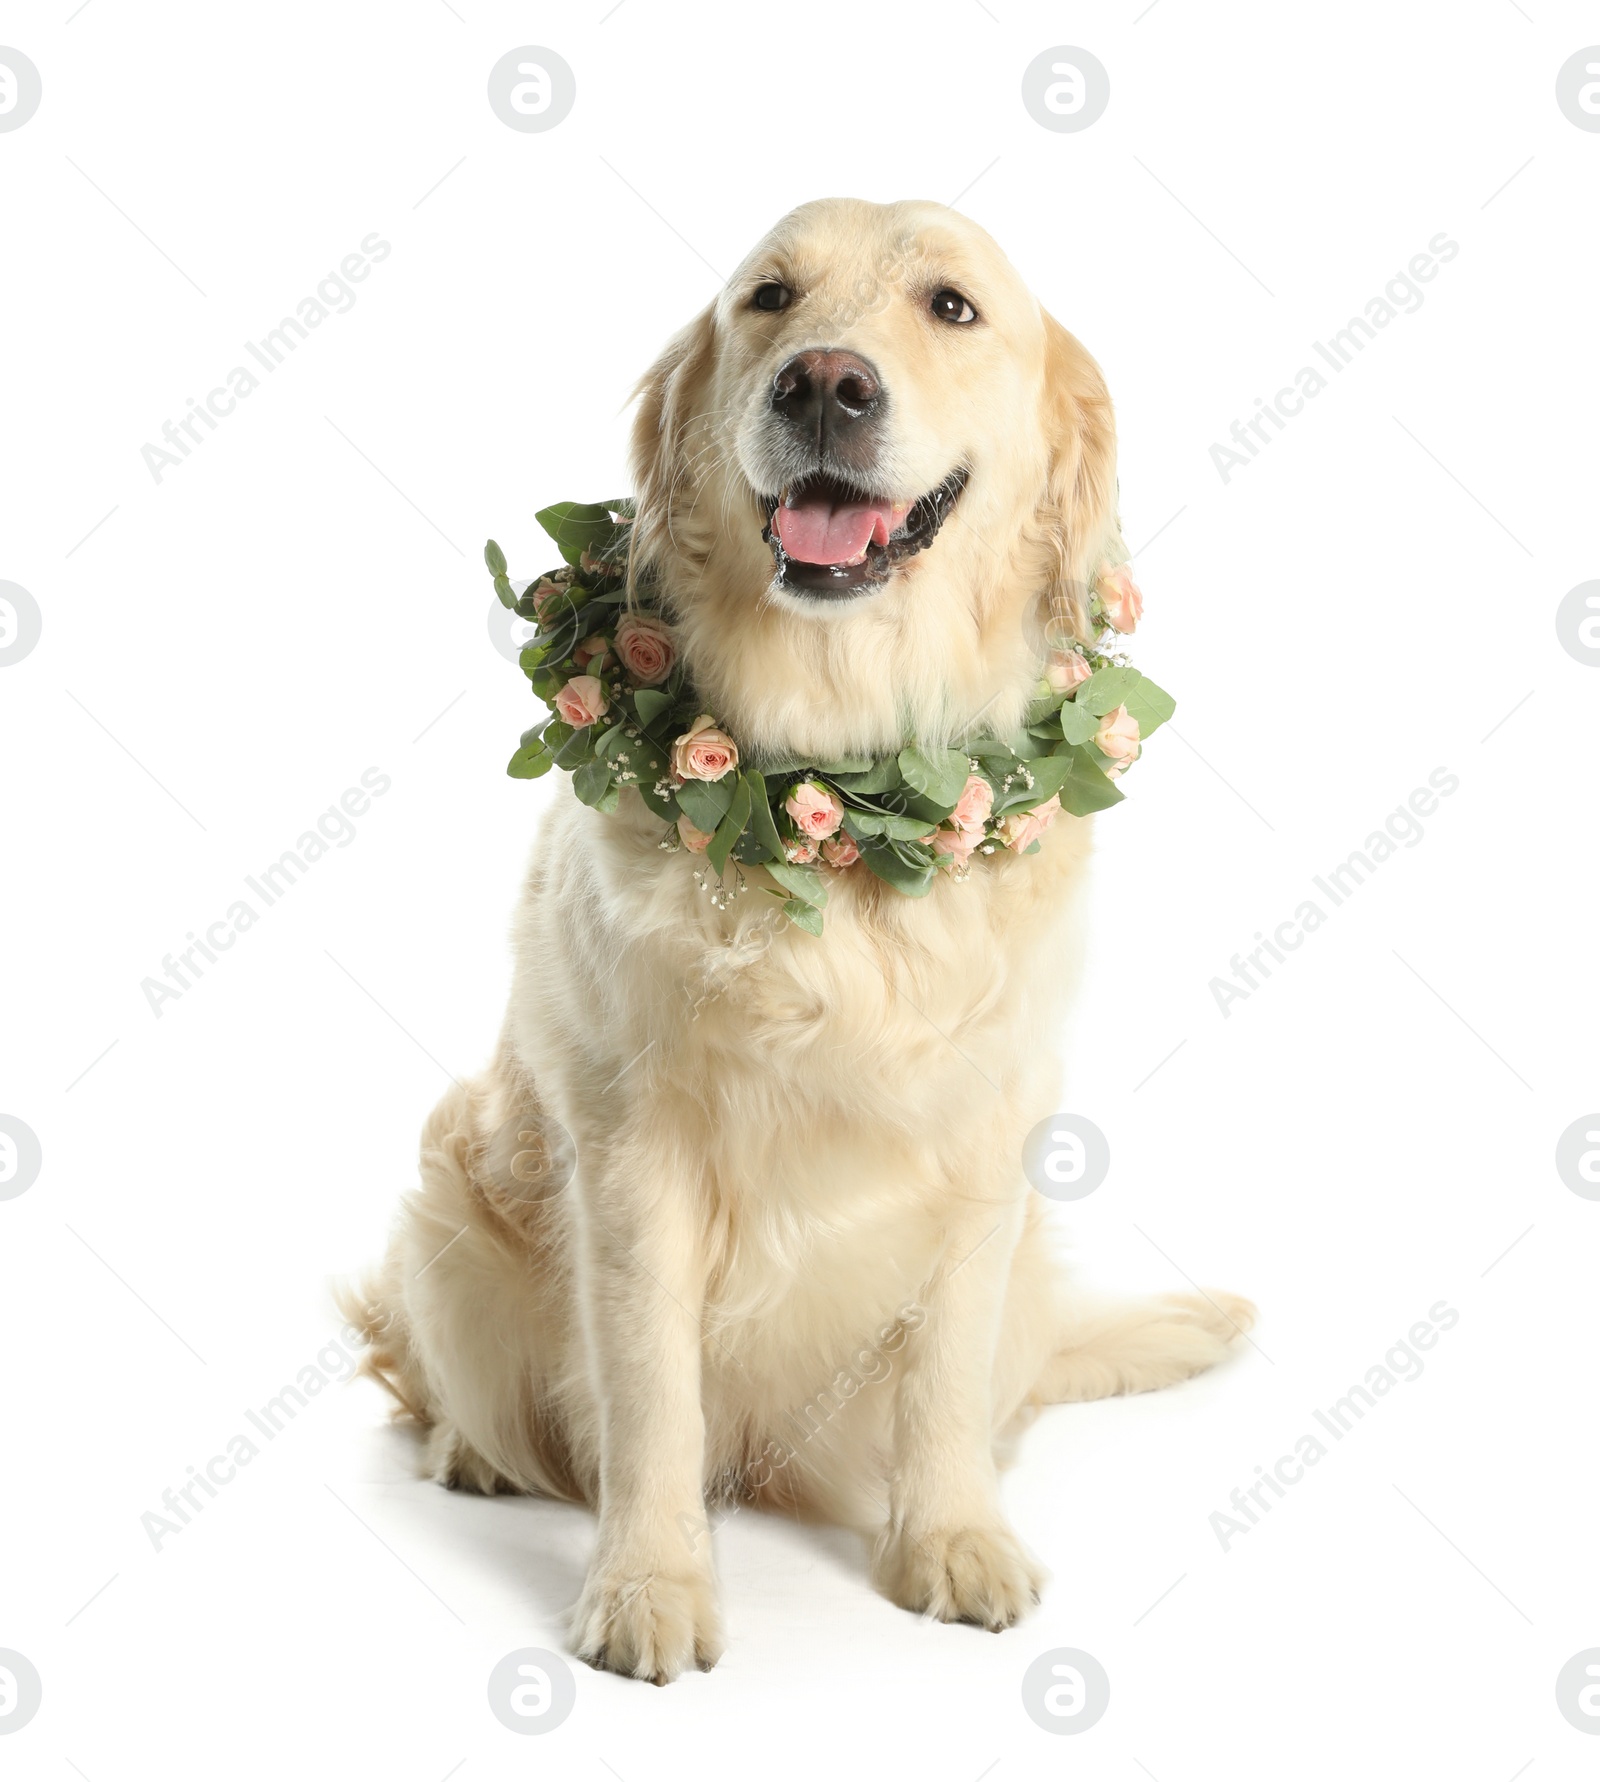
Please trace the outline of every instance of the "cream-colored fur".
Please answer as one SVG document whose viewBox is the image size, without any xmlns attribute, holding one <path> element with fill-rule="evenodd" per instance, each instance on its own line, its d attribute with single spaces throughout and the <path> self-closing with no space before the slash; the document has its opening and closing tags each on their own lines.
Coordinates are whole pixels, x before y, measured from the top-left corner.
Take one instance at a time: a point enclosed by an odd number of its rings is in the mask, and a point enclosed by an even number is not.
<svg viewBox="0 0 1600 1782">
<path fill-rule="evenodd" d="M 606 817 L 557 787 L 515 918 L 515 979 L 499 1048 L 483 1075 L 448 1092 L 426 1124 L 420 1175 L 381 1273 L 345 1300 L 370 1337 L 369 1366 L 428 1430 L 430 1470 L 446 1485 L 565 1495 L 598 1510 L 598 1544 L 571 1631 L 582 1658 L 660 1682 L 722 1650 L 706 1505 L 752 1498 L 869 1530 L 875 1581 L 907 1609 L 1003 1628 L 1037 1599 L 1041 1572 L 1006 1524 L 997 1496 L 995 1443 L 1030 1405 L 1159 1387 L 1212 1365 L 1254 1314 L 1235 1296 L 1176 1295 L 1128 1306 L 1081 1305 L 1057 1273 L 1044 1206 L 1021 1172 L 1022 1138 L 1058 1101 L 1057 1062 L 1046 1051 L 1075 977 L 1090 823 L 1063 817 L 1033 858 L 999 855 L 912 901 L 858 870 L 832 876 L 823 939 L 776 921 L 749 891 L 718 910 L 634 793 Z M 1037 677 L 1045 626 L 1081 627 L 1088 575 L 1116 538 L 1113 420 L 1098 368 L 1035 302 L 986 234 L 942 206 L 823 201 L 786 217 L 643 381 L 633 446 L 640 509 L 634 555 L 657 569 L 705 703 L 749 751 L 824 759 L 1017 725 Z M 810 346 L 842 347 L 871 359 L 891 395 L 883 488 L 908 500 L 967 465 L 966 491 L 936 540 L 872 596 L 821 613 L 776 590 L 750 460 L 775 366 Z M 983 319 L 965 330 L 929 318 L 930 293 L 957 287 Z M 782 313 L 751 310 L 751 288 L 771 278 L 797 292 Z"/>
</svg>

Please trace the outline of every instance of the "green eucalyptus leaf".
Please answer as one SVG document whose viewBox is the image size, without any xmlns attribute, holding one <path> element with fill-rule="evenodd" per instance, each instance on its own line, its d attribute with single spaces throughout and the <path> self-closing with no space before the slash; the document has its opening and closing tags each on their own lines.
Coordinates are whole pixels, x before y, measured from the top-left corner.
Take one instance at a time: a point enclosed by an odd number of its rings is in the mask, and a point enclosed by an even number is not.
<svg viewBox="0 0 1600 1782">
<path fill-rule="evenodd" d="M 651 688 L 640 688 L 633 695 L 635 709 L 643 726 L 649 727 L 664 713 L 670 710 L 675 702 L 672 696 L 660 690 Z"/>
<path fill-rule="evenodd" d="M 1073 702 L 1076 706 L 1102 716 L 1114 711 L 1126 698 L 1142 677 L 1135 668 L 1113 664 L 1098 669 L 1077 688 Z"/>
<path fill-rule="evenodd" d="M 1102 771 L 1084 746 L 1069 746 L 1063 749 L 1063 757 L 1069 761 L 1069 772 L 1059 789 L 1062 808 L 1073 815 L 1086 816 L 1122 801 L 1124 795 Z"/>
<path fill-rule="evenodd" d="M 563 769 L 574 770 L 581 764 L 590 760 L 593 755 L 593 725 L 570 731 L 570 736 L 555 749 L 555 764 Z"/>
<path fill-rule="evenodd" d="M 593 552 L 609 541 L 614 529 L 610 514 L 603 504 L 561 502 L 536 512 L 535 519 L 553 539 L 567 563 L 577 567 L 585 550 Z"/>
<path fill-rule="evenodd" d="M 969 759 L 966 751 L 953 749 L 927 751 L 913 745 L 901 751 L 897 763 L 908 787 L 951 809 L 959 799 L 969 773 Z"/>
<path fill-rule="evenodd" d="M 612 784 L 612 771 L 609 763 L 599 759 L 592 759 L 575 768 L 572 777 L 573 791 L 580 801 L 591 806 L 598 806 Z"/>
<path fill-rule="evenodd" d="M 775 862 L 764 867 L 768 874 L 792 896 L 820 910 L 826 906 L 828 893 L 821 874 L 815 868 L 787 863 Z"/>
<path fill-rule="evenodd" d="M 748 837 L 763 850 L 766 857 L 781 861 L 783 857 L 783 847 L 772 812 L 764 775 L 753 769 L 746 769 L 743 778 L 752 798 Z M 741 854 L 741 858 L 748 858 L 747 854 Z"/>
<path fill-rule="evenodd" d="M 505 576 L 507 569 L 507 560 L 500 546 L 491 538 L 486 543 L 484 549 L 484 560 L 492 576 L 499 578 Z"/>
<path fill-rule="evenodd" d="M 1059 717 L 1060 733 L 1068 743 L 1076 744 L 1087 742 L 1099 728 L 1100 718 L 1096 713 L 1075 701 L 1070 701 L 1062 706 Z"/>
<path fill-rule="evenodd" d="M 890 756 L 882 759 L 865 771 L 848 773 L 836 772 L 831 776 L 838 789 L 863 798 L 870 797 L 901 789 L 905 784 L 897 758 Z"/>
<path fill-rule="evenodd" d="M 824 919 L 821 910 L 810 905 L 798 898 L 790 898 L 785 901 L 782 907 L 791 922 L 811 935 L 820 938 L 823 932 Z"/>
<path fill-rule="evenodd" d="M 716 782 L 689 780 L 675 790 L 679 806 L 694 827 L 708 833 L 714 833 L 729 809 L 736 786 L 741 782 L 731 772 Z"/>
<path fill-rule="evenodd" d="M 1129 693 L 1124 702 L 1130 715 L 1138 722 L 1141 739 L 1146 739 L 1175 713 L 1175 702 L 1172 696 L 1147 677 L 1141 675 L 1137 686 Z"/>
<path fill-rule="evenodd" d="M 730 852 L 744 830 L 751 814 L 752 796 L 750 785 L 742 777 L 737 783 L 727 812 L 718 826 L 706 851 L 707 858 L 719 875 L 723 872 Z"/>
<path fill-rule="evenodd" d="M 506 771 L 510 777 L 527 780 L 537 779 L 550 770 L 554 759 L 550 751 L 540 743 L 521 746 L 510 760 Z"/>
<path fill-rule="evenodd" d="M 916 897 L 926 895 L 932 885 L 936 869 L 927 850 L 912 850 L 904 844 L 898 846 L 881 839 L 867 841 L 861 848 L 861 860 L 874 875 L 905 895 Z"/>
<path fill-rule="evenodd" d="M 1059 791 L 1073 770 L 1075 757 L 1065 752 L 1061 755 L 1043 757 L 1025 764 L 1026 778 L 1019 772 L 1010 787 L 997 795 L 994 807 L 995 815 L 1026 809 L 1047 801 Z"/>
<path fill-rule="evenodd" d="M 595 742 L 594 753 L 597 758 L 609 762 L 615 762 L 618 754 L 628 750 L 631 739 L 626 734 L 627 727 L 625 723 L 619 722 L 600 735 Z"/>
<path fill-rule="evenodd" d="M 928 833 L 933 824 L 928 819 L 913 815 L 908 816 L 851 809 L 846 811 L 844 825 L 846 832 L 859 841 L 869 838 L 881 838 L 912 841 L 919 840 Z"/>
<path fill-rule="evenodd" d="M 495 591 L 503 607 L 509 610 L 515 610 L 517 603 L 517 597 L 507 577 L 502 574 L 494 578 L 494 584 Z"/>
</svg>

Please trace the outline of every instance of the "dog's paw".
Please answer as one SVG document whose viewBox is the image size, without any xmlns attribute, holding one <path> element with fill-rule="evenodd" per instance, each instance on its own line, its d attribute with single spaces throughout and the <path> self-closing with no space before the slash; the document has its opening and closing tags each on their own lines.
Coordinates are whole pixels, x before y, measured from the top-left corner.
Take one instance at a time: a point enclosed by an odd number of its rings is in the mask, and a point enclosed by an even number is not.
<svg viewBox="0 0 1600 1782">
<path fill-rule="evenodd" d="M 661 1684 L 669 1683 L 691 1664 L 708 1671 L 722 1655 L 723 1642 L 714 1582 L 708 1572 L 681 1569 L 624 1573 L 595 1566 L 572 1616 L 571 1633 L 574 1654 L 590 1665 Z"/>
<path fill-rule="evenodd" d="M 1044 1572 L 1006 1526 L 996 1523 L 915 1532 L 908 1528 L 887 1528 L 879 1540 L 873 1562 L 873 1578 L 879 1589 L 900 1606 L 946 1622 L 969 1622 L 997 1632 L 1014 1624 L 1038 1602 Z"/>
<path fill-rule="evenodd" d="M 450 1423 L 439 1423 L 430 1432 L 426 1452 L 427 1473 L 432 1480 L 448 1489 L 488 1496 L 519 1493 L 520 1487 L 502 1475 Z"/>
</svg>

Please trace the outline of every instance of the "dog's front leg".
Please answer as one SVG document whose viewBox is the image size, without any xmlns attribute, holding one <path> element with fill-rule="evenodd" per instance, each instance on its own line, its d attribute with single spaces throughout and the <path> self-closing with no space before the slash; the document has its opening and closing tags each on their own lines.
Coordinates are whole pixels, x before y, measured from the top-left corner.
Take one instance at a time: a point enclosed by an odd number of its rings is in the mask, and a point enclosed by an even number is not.
<svg viewBox="0 0 1600 1782">
<path fill-rule="evenodd" d="M 947 1621 L 970 1621 L 997 1631 L 1012 1624 L 1037 1601 L 1042 1572 L 1011 1531 L 1001 1511 L 993 1453 L 992 1382 L 1003 1301 L 1023 1213 L 1021 1198 L 970 1204 L 952 1224 L 941 1264 L 923 1291 L 926 1323 L 908 1339 L 896 1403 L 894 1468 L 890 1482 L 889 1519 L 878 1540 L 873 1562 L 874 1581 L 900 1606 Z"/>
<path fill-rule="evenodd" d="M 588 1151 L 576 1185 L 581 1192 L 579 1290 L 600 1421 L 600 1481 L 598 1542 L 572 1624 L 574 1650 L 590 1664 L 661 1683 L 670 1681 L 692 1662 L 708 1670 L 723 1649 L 708 1540 L 703 1538 L 704 1423 L 700 1393 L 701 1322 L 705 1272 L 691 1148 L 667 1120 L 639 1110 L 623 1134 L 610 1134 Z"/>
</svg>

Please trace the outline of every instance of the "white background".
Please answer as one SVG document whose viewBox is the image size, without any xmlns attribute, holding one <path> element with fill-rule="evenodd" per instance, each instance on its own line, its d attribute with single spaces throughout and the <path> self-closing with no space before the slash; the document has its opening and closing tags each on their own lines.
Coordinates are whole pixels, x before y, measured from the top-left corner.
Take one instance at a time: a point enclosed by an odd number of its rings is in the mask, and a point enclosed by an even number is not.
<svg viewBox="0 0 1600 1782">
<path fill-rule="evenodd" d="M 4 1477 L 0 1639 L 39 1667 L 44 1708 L 0 1750 L 14 1776 L 624 1777 L 696 1772 L 1095 1778 L 1594 1775 L 1600 1750 L 1556 1711 L 1556 1671 L 1600 1636 L 1594 1519 L 1597 1206 L 1558 1179 L 1556 1138 L 1595 1107 L 1594 762 L 1600 677 L 1558 646 L 1556 603 L 1596 569 L 1595 219 L 1600 144 L 1557 110 L 1556 69 L 1600 34 L 1600 9 L 1556 0 L 1297 6 L 935 0 L 923 6 L 510 5 L 478 0 L 244 8 L 60 0 L 0 8 L 0 35 L 42 70 L 39 113 L 0 142 L 4 359 L 0 573 L 38 601 L 43 641 L 0 679 L 5 904 L 0 1108 L 39 1134 L 44 1169 L 0 1214 Z M 1068 1221 L 1086 1270 L 1134 1286 L 1223 1285 L 1260 1301 L 1259 1347 L 1177 1391 L 1044 1414 L 1006 1485 L 1009 1513 L 1054 1575 L 1040 1611 L 1004 1637 L 922 1623 L 870 1592 L 854 1540 L 740 1514 L 717 1537 L 730 1646 L 718 1670 L 659 1691 L 578 1668 L 572 1717 L 543 1738 L 517 1738 L 488 1713 L 486 1675 L 514 1647 L 559 1647 L 592 1536 L 586 1514 L 525 1500 L 465 1500 L 415 1480 L 415 1448 L 369 1386 L 325 1392 L 158 1553 L 139 1522 L 325 1346 L 337 1326 L 325 1283 L 376 1258 L 433 1099 L 488 1054 L 509 975 L 505 929 L 537 813 L 560 788 L 502 777 L 530 699 L 487 635 L 489 533 L 525 575 L 547 564 L 534 507 L 621 493 L 630 381 L 791 203 L 831 193 L 959 199 L 1103 364 L 1119 407 L 1124 522 L 1148 600 L 1138 659 L 1180 702 L 1100 832 L 1090 976 L 1074 1020 L 1066 1101 L 1110 1136 L 1111 1177 Z M 1400 1386 L 1227 1553 L 1207 1522 L 1441 1298 L 1461 1314 L 1418 1379 Z M 1207 453 L 1442 230 L 1460 255 L 1256 460 L 1224 484 Z M 374 765 L 393 788 L 192 990 L 154 1016 L 139 986 Z M 1259 991 L 1221 1016 L 1208 985 L 1442 765 L 1461 788 Z M 139 454 L 373 230 L 393 252 L 293 356 L 158 485 Z M 488 68 L 521 44 L 554 47 L 577 74 L 572 115 L 547 134 L 508 130 L 485 102 Z M 1111 1675 L 1110 1712 L 1079 1737 L 1053 1737 L 1022 1712 L 1023 1670 L 1062 1645 L 1091 1651 Z M 1022 69 L 1060 43 L 1088 47 L 1110 70 L 1110 107 L 1081 134 L 1043 130 L 1020 103 Z"/>
</svg>

